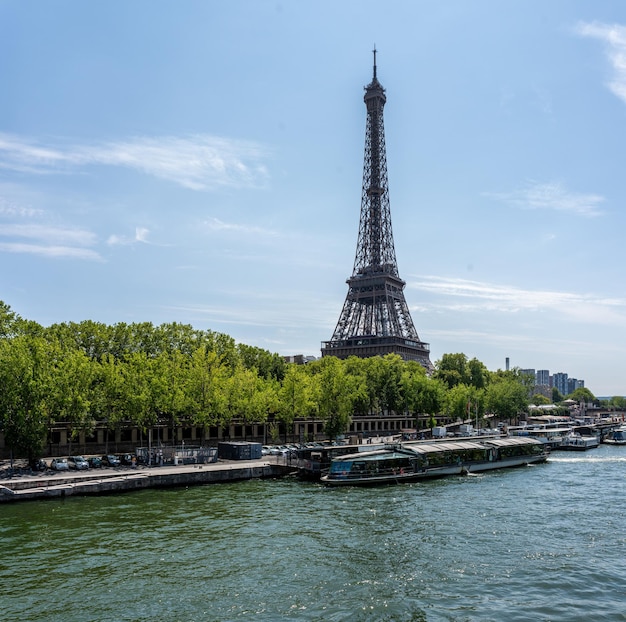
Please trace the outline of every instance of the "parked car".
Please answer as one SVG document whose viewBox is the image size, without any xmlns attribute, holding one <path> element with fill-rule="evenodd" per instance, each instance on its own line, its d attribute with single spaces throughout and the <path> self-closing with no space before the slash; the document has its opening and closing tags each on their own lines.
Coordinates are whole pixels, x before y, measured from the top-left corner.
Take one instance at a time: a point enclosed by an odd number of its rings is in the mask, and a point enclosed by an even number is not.
<svg viewBox="0 0 626 622">
<path fill-rule="evenodd" d="M 132 454 L 128 453 L 126 454 L 122 454 L 119 458 L 121 462 L 122 465 L 131 466 L 136 463 L 136 459 L 134 462 L 133 460 L 134 456 Z"/>
<path fill-rule="evenodd" d="M 102 466 L 102 460 L 100 457 L 96 456 L 92 456 L 87 459 L 87 460 L 91 468 L 101 468 Z"/>
<path fill-rule="evenodd" d="M 102 457 L 102 464 L 105 466 L 109 466 L 113 467 L 120 466 L 120 461 L 118 457 L 114 455 L 110 454 Z"/>
<path fill-rule="evenodd" d="M 289 449 L 285 446 L 283 445 L 279 445 L 281 446 L 271 446 L 270 449 L 270 455 L 281 456 L 285 456 L 289 453 Z"/>
<path fill-rule="evenodd" d="M 44 459 L 40 458 L 36 459 L 31 462 L 31 469 L 34 471 L 38 471 L 40 472 L 45 471 L 48 469 L 48 465 Z"/>
<path fill-rule="evenodd" d="M 49 467 L 53 470 L 60 471 L 65 471 L 69 470 L 68 462 L 66 458 L 53 458 Z"/>
<path fill-rule="evenodd" d="M 67 460 L 69 468 L 79 470 L 85 470 L 89 469 L 89 465 L 86 459 L 82 456 L 70 456 Z"/>
</svg>

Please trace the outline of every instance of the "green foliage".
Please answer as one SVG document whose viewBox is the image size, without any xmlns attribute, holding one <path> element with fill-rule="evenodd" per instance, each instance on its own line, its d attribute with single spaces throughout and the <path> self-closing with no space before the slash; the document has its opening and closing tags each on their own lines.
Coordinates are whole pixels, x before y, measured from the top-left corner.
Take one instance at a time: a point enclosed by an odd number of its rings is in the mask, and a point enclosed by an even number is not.
<svg viewBox="0 0 626 622">
<path fill-rule="evenodd" d="M 622 396 L 612 396 L 608 402 L 609 406 L 619 409 L 626 409 L 626 397 Z"/>
<path fill-rule="evenodd" d="M 454 354 L 444 354 L 440 360 L 436 362 L 434 377 L 440 380 L 450 389 L 460 384 L 474 387 L 477 389 L 484 389 L 489 384 L 490 378 L 490 374 L 485 365 L 475 358 L 468 361 L 467 356 L 461 352 Z"/>
<path fill-rule="evenodd" d="M 532 403 L 536 405 L 546 405 L 551 404 L 551 403 L 550 399 L 545 396 L 541 394 L 534 394 L 531 398 Z"/>
<path fill-rule="evenodd" d="M 307 368 L 303 366 L 294 364 L 288 364 L 281 386 L 278 393 L 279 399 L 279 408 L 278 412 L 282 421 L 289 425 L 297 418 L 306 418 L 315 412 L 315 386 L 314 379 L 308 372 Z"/>
<path fill-rule="evenodd" d="M 447 392 L 446 397 L 446 413 L 461 420 L 474 419 L 478 416 L 482 418 L 484 413 L 485 391 L 477 388 L 472 385 L 458 384 Z"/>
<path fill-rule="evenodd" d="M 511 420 L 520 414 L 527 411 L 529 403 L 528 399 L 528 390 L 521 380 L 513 374 L 504 373 L 490 383 L 486 390 L 485 398 L 487 411 L 497 415 L 503 419 Z"/>
<path fill-rule="evenodd" d="M 564 397 L 556 387 L 552 387 L 552 403 L 557 404 L 563 401 Z"/>
<path fill-rule="evenodd" d="M 570 399 L 580 403 L 580 402 L 589 403 L 595 403 L 596 399 L 592 392 L 588 388 L 584 387 L 580 387 L 576 389 L 566 397 Z"/>
<path fill-rule="evenodd" d="M 53 402 L 51 395 L 53 385 L 51 371 L 54 358 L 46 341 L 40 338 L 17 336 L 10 339 L 0 339 L 0 424 L 4 434 L 6 443 L 16 455 L 31 459 L 39 454 L 44 442 Z"/>
<path fill-rule="evenodd" d="M 469 381 L 469 376 L 467 368 L 467 358 L 465 354 L 460 353 L 454 354 L 444 354 L 440 360 L 435 363 L 435 371 L 434 376 L 441 381 L 450 389 L 459 384 L 467 384 Z"/>
<path fill-rule="evenodd" d="M 265 379 L 274 379 L 280 381 L 284 378 L 287 368 L 287 364 L 281 356 L 277 354 L 273 354 L 260 348 L 238 343 L 236 350 L 242 365 L 249 370 L 256 370 L 259 376 Z"/>
<path fill-rule="evenodd" d="M 314 392 L 318 415 L 324 422 L 325 433 L 331 440 L 345 432 L 351 420 L 352 408 L 352 392 L 356 383 L 355 378 L 347 374 L 343 362 L 334 357 L 325 357 L 308 365 L 314 375 Z"/>
<path fill-rule="evenodd" d="M 21 319 L 16 313 L 11 310 L 10 306 L 1 301 L 0 302 L 0 338 L 15 336 L 19 330 Z"/>
<path fill-rule="evenodd" d="M 223 426 L 232 421 L 257 422 L 270 421 L 270 436 L 282 426 L 289 431 L 295 419 L 320 418 L 330 439 L 345 433 L 354 414 L 404 413 L 429 416 L 431 428 L 439 415 L 471 420 L 490 411 L 508 419 L 527 409 L 529 391 L 519 370 L 490 373 L 482 363 L 461 353 L 443 355 L 432 378 L 417 362 L 404 362 L 398 355 L 340 360 L 329 356 L 306 365 L 286 364 L 282 357 L 256 347 L 236 343 L 230 336 L 210 331 L 198 331 L 187 325 L 174 323 L 155 326 L 148 322 L 108 326 L 94 321 L 61 323 L 45 328 L 19 317 L 0 301 L 0 425 L 7 443 L 16 454 L 37 455 L 52 423 L 61 422 L 69 427 L 71 439 L 81 432 L 90 432 L 97 421 L 113 429 L 132 424 L 144 431 L 158 424 L 209 426 Z M 579 391 L 573 399 L 592 397 L 586 391 Z"/>
<path fill-rule="evenodd" d="M 405 410 L 416 414 L 433 413 L 437 413 L 441 411 L 445 400 L 446 388 L 442 381 L 438 379 L 431 379 L 427 377 L 424 368 L 418 364 L 417 366 L 408 364 L 405 369 L 401 378 L 400 387 L 403 397 L 403 402 Z"/>
</svg>

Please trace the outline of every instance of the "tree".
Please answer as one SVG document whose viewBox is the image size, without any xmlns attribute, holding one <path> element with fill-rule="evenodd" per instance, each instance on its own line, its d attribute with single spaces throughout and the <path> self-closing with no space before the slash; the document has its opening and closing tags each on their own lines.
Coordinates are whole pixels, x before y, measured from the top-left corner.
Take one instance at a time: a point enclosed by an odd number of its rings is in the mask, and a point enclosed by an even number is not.
<svg viewBox="0 0 626 622">
<path fill-rule="evenodd" d="M 194 413 L 193 420 L 195 424 L 205 426 L 220 425 L 226 413 L 226 397 L 224 391 L 228 376 L 228 369 L 222 364 L 219 354 L 204 344 L 194 351 L 190 363 L 188 383 L 188 389 L 190 401 L 190 409 Z"/>
<path fill-rule="evenodd" d="M 563 395 L 560 392 L 557 387 L 553 387 L 552 390 L 552 403 L 557 404 L 563 401 L 564 399 Z"/>
<path fill-rule="evenodd" d="M 482 389 L 478 389 L 472 385 L 458 384 L 446 393 L 446 409 L 449 414 L 461 420 L 471 420 L 478 417 L 482 418 L 484 414 L 484 403 L 485 393 Z"/>
<path fill-rule="evenodd" d="M 465 354 L 460 353 L 454 354 L 444 354 L 440 360 L 435 363 L 435 368 L 434 377 L 442 381 L 450 389 L 459 384 L 469 384 L 471 379 L 467 364 L 467 358 Z"/>
<path fill-rule="evenodd" d="M 551 403 L 550 399 L 545 396 L 541 394 L 534 394 L 531 399 L 532 402 L 536 405 L 546 405 L 551 404 Z"/>
<path fill-rule="evenodd" d="M 10 306 L 1 301 L 0 302 L 0 338 L 5 338 L 15 336 L 19 330 L 19 325 L 22 320 L 16 313 L 11 310 Z"/>
<path fill-rule="evenodd" d="M 353 413 L 361 415 L 365 415 L 370 414 L 375 409 L 372 404 L 377 403 L 375 395 L 375 389 L 368 384 L 370 379 L 368 373 L 371 363 L 371 359 L 366 359 L 354 356 L 351 356 L 343 361 L 345 372 L 355 381 L 355 388 L 352 396 L 353 402 Z"/>
<path fill-rule="evenodd" d="M 0 416 L 0 426 L 3 431 L 6 443 L 15 455 L 26 457 L 31 460 L 40 455 L 46 436 L 48 422 L 52 415 L 50 407 L 51 373 L 51 360 L 48 343 L 42 338 L 22 335 L 9 339 L 0 339 Z"/>
<path fill-rule="evenodd" d="M 91 411 L 94 417 L 104 422 L 109 430 L 115 429 L 119 424 L 124 412 L 123 395 L 123 378 L 121 370 L 122 366 L 112 354 L 105 354 L 101 359 L 99 364 L 95 366 L 91 402 Z M 108 433 L 106 439 L 108 452 Z"/>
<path fill-rule="evenodd" d="M 626 397 L 622 396 L 613 396 L 609 401 L 609 405 L 615 408 L 620 409 L 626 409 Z"/>
<path fill-rule="evenodd" d="M 528 405 L 528 393 L 527 389 L 523 384 L 513 377 L 508 377 L 504 376 L 492 381 L 486 389 L 486 407 L 487 411 L 499 416 L 500 418 L 509 420 L 513 419 L 523 412 L 527 411 Z"/>
<path fill-rule="evenodd" d="M 355 385 L 355 379 L 347 375 L 342 361 L 332 356 L 323 358 L 310 364 L 313 372 L 315 396 L 319 416 L 324 422 L 324 429 L 329 438 L 333 439 L 345 432 L 351 420 L 352 404 L 352 391 Z"/>
<path fill-rule="evenodd" d="M 122 387 L 122 396 L 121 405 L 124 418 L 144 431 L 154 426 L 157 421 L 157 410 L 156 406 L 157 398 L 156 385 L 154 375 L 156 366 L 153 358 L 149 357 L 145 351 L 136 351 L 128 354 L 121 367 Z"/>
<path fill-rule="evenodd" d="M 584 387 L 580 387 L 575 389 L 572 393 L 568 395 L 568 399 L 574 400 L 579 403 L 583 402 L 586 404 L 591 403 L 595 403 L 596 399 L 592 392 L 588 388 Z"/>
<path fill-rule="evenodd" d="M 256 370 L 259 376 L 266 379 L 271 378 L 281 381 L 286 373 L 287 364 L 281 356 L 277 354 L 273 354 L 266 350 L 256 347 L 238 343 L 236 349 L 241 362 L 246 369 L 252 370 Z"/>
<path fill-rule="evenodd" d="M 315 405 L 311 377 L 306 367 L 301 365 L 292 364 L 288 364 L 278 395 L 279 399 L 278 404 L 278 413 L 280 418 L 285 424 L 286 428 L 290 427 L 296 418 L 305 418 L 314 412 Z"/>
<path fill-rule="evenodd" d="M 468 384 L 478 389 L 484 389 L 489 383 L 490 377 L 490 373 L 484 364 L 474 357 L 467 363 L 467 369 L 469 376 L 469 382 Z"/>
<path fill-rule="evenodd" d="M 49 348 L 54 348 L 56 362 L 51 368 L 51 383 L 49 389 L 50 410 L 55 413 L 56 418 L 69 424 L 70 442 L 76 438 L 79 432 L 92 432 L 95 424 L 91 412 L 91 398 L 97 363 L 93 362 L 82 350 L 74 349 L 61 350 L 57 343 L 49 344 Z"/>
<path fill-rule="evenodd" d="M 426 413 L 431 414 L 440 412 L 444 402 L 446 389 L 443 383 L 438 379 L 432 379 L 427 377 L 424 368 L 418 364 L 412 365 L 409 362 L 402 374 L 401 383 L 401 390 L 403 397 L 403 402 L 406 410 L 417 415 Z"/>
<path fill-rule="evenodd" d="M 402 404 L 401 381 L 403 370 L 406 364 L 398 354 L 388 354 L 382 357 L 381 372 L 379 390 L 380 402 L 383 410 L 389 413 L 396 413 L 402 411 Z"/>
<path fill-rule="evenodd" d="M 226 383 L 226 391 L 228 407 L 230 418 L 239 418 L 246 422 L 263 422 L 267 414 L 266 406 L 262 389 L 263 379 L 259 377 L 255 369 L 246 369 L 242 366 L 239 366 L 233 370 Z"/>
</svg>

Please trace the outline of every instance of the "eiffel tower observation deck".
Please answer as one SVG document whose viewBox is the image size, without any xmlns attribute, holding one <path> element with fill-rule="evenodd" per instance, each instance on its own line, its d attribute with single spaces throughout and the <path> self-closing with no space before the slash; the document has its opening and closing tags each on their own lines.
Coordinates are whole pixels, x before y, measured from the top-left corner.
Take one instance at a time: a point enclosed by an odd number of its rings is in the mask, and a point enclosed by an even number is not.
<svg viewBox="0 0 626 622">
<path fill-rule="evenodd" d="M 367 110 L 366 133 L 359 232 L 352 276 L 346 280 L 349 290 L 331 340 L 322 342 L 322 356 L 334 356 L 343 359 L 353 356 L 364 358 L 395 353 L 404 359 L 417 361 L 428 370 L 432 370 L 429 345 L 420 340 L 412 320 L 403 292 L 406 283 L 399 276 L 392 233 L 383 116 L 383 109 L 386 102 L 385 90 L 377 79 L 376 54 L 374 49 L 373 79 L 365 88 L 364 100 Z"/>
</svg>

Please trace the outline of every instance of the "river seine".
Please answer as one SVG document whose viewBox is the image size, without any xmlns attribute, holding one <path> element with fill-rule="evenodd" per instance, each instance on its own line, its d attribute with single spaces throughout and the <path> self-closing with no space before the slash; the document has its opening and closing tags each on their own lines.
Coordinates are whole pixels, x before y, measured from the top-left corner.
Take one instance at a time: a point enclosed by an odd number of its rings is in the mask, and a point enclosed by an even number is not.
<svg viewBox="0 0 626 622">
<path fill-rule="evenodd" d="M 212 621 L 273 620 L 426 622 L 453 621 L 553 621 L 626 620 L 626 447 L 603 447 L 584 453 L 554 452 L 547 464 L 414 484 L 368 489 L 332 489 L 291 479 L 240 482 L 181 489 L 145 491 L 109 496 L 0 505 L 0 615 L 3 621 Z"/>
</svg>

